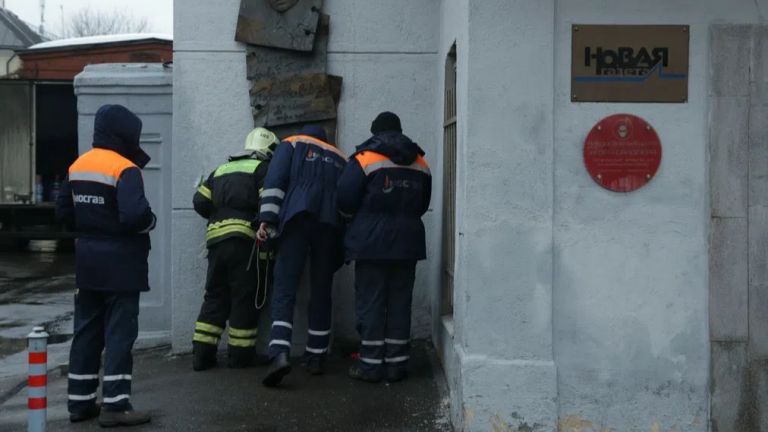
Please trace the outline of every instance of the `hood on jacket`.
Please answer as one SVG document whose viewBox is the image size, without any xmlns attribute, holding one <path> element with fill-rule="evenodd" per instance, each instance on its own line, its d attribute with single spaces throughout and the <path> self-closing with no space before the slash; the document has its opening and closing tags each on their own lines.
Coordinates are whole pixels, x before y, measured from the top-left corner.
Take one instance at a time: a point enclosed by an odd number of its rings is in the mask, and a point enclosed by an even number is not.
<svg viewBox="0 0 768 432">
<path fill-rule="evenodd" d="M 404 134 L 393 131 L 378 134 L 372 137 L 356 148 L 357 153 L 364 151 L 372 151 L 388 157 L 393 162 L 398 165 L 409 165 L 416 161 L 418 156 L 423 156 L 425 153 L 420 147 Z"/>
<path fill-rule="evenodd" d="M 94 128 L 93 147 L 111 150 L 116 152 L 143 169 L 151 158 L 140 148 L 140 137 L 142 129 L 142 121 L 132 112 L 122 105 L 104 105 L 96 113 Z"/>
<path fill-rule="evenodd" d="M 314 125 L 308 124 L 303 126 L 299 133 L 300 135 L 304 135 L 312 137 L 320 140 L 324 142 L 328 141 L 326 132 L 324 128 Z"/>
</svg>

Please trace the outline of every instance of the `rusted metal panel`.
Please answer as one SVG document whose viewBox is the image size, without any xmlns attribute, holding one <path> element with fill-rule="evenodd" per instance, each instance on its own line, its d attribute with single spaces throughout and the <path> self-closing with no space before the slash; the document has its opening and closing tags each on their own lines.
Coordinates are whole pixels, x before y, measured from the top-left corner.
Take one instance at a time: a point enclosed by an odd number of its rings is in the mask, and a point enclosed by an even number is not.
<svg viewBox="0 0 768 432">
<path fill-rule="evenodd" d="M 326 72 L 328 40 L 330 17 L 322 14 L 313 51 L 309 52 L 296 51 L 256 46 L 247 46 L 247 78 L 255 81 L 275 76 Z"/>
<path fill-rule="evenodd" d="M 152 42 L 139 44 L 133 43 L 122 46 L 88 47 L 90 48 L 74 47 L 67 49 L 45 50 L 38 51 L 32 50 L 19 53 L 24 65 L 18 75 L 24 79 L 49 80 L 61 80 L 72 81 L 76 75 L 83 71 L 86 65 L 106 63 L 158 63 L 173 60 L 173 50 L 171 42 Z"/>
<path fill-rule="evenodd" d="M 247 44 L 301 51 L 312 51 L 319 22 L 323 0 L 242 0 L 237 25 L 235 39 Z"/>
<path fill-rule="evenodd" d="M 652 126 L 641 118 L 630 114 L 616 114 L 603 119 L 594 126 L 587 138 L 584 147 L 584 159 L 586 167 L 594 181 L 606 189 L 616 192 L 629 192 L 639 189 L 649 182 L 656 173 L 661 163 L 662 149 L 659 138 Z"/>
<path fill-rule="evenodd" d="M 686 102 L 688 93 L 689 53 L 689 27 L 685 25 L 573 25 L 572 30 L 572 63 L 571 100 L 577 102 Z"/>
<path fill-rule="evenodd" d="M 299 123 L 306 123 L 337 118 L 337 106 L 341 91 L 342 78 L 324 74 L 302 74 L 268 78 L 253 82 L 250 93 L 255 125 L 269 127 Z"/>
</svg>

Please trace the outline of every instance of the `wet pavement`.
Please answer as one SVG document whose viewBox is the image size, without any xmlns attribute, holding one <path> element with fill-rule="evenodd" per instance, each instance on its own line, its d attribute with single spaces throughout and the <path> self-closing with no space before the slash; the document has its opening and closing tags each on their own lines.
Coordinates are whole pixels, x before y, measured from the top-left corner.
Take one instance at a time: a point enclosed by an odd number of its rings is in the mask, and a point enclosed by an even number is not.
<svg viewBox="0 0 768 432">
<path fill-rule="evenodd" d="M 74 257 L 71 252 L 55 253 L 35 253 L 18 251 L 0 250 L 0 403 L 12 395 L 25 379 L 27 367 L 26 350 L 26 337 L 33 327 L 39 325 L 44 326 L 51 336 L 49 340 L 49 364 L 53 369 L 66 361 L 69 342 L 71 338 L 73 309 L 72 298 L 75 286 L 74 265 Z"/>
<path fill-rule="evenodd" d="M 148 352 L 137 355 L 134 370 L 134 404 L 137 409 L 149 409 L 153 415 L 153 423 L 129 430 L 142 431 L 270 432 L 353 431 L 450 431 L 447 400 L 441 371 L 428 343 L 416 343 L 412 354 L 410 379 L 392 384 L 372 384 L 353 381 L 346 377 L 346 371 L 352 361 L 347 353 L 337 348 L 328 365 L 328 374 L 319 377 L 311 376 L 294 363 L 294 371 L 285 378 L 283 387 L 276 389 L 265 388 L 260 383 L 266 367 L 238 370 L 219 368 L 204 372 L 191 372 L 191 356 L 171 357 L 160 351 Z M 66 409 L 66 378 L 51 376 L 49 380 L 48 431 L 101 431 L 95 421 L 82 424 L 69 424 Z M 26 396 L 23 392 L 0 406 L 0 432 L 25 430 Z"/>
<path fill-rule="evenodd" d="M 415 344 L 411 366 L 411 377 L 404 382 L 392 384 L 370 384 L 353 381 L 345 376 L 350 363 L 350 346 L 337 345 L 328 365 L 328 373 L 320 377 L 310 376 L 297 364 L 280 389 L 266 389 L 260 382 L 266 367 L 241 370 L 219 368 L 201 373 L 192 372 L 190 356 L 173 357 L 162 351 L 145 351 L 137 354 L 134 370 L 134 403 L 137 409 L 149 409 L 154 417 L 152 424 L 130 430 L 141 431 L 203 431 L 210 432 L 257 431 L 261 432 L 326 431 L 450 431 L 446 393 L 442 373 L 430 344 L 421 342 Z M 0 252 L 0 432 L 26 430 L 26 336 L 34 325 L 44 325 L 53 338 L 49 346 L 48 431 L 101 431 L 96 422 L 73 425 L 69 423 L 66 408 L 66 364 L 72 328 L 74 277 L 74 257 L 70 254 Z"/>
</svg>

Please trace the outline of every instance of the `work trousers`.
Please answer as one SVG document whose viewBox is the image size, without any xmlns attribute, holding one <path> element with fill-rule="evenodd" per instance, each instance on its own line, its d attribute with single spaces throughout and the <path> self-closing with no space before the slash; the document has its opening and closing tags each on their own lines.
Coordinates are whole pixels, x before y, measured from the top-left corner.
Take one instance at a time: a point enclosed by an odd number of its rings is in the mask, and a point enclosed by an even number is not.
<svg viewBox="0 0 768 432">
<path fill-rule="evenodd" d="M 414 284 L 416 261 L 404 260 L 358 260 L 355 264 L 355 300 L 357 320 L 357 329 L 361 337 L 360 364 L 363 369 L 372 373 L 380 373 L 383 366 L 405 370 L 409 358 L 412 296 Z"/>
<path fill-rule="evenodd" d="M 195 327 L 193 339 L 196 350 L 207 350 L 215 352 L 228 321 L 228 349 L 230 357 L 247 361 L 254 356 L 258 327 L 258 311 L 255 305 L 258 284 L 267 285 L 264 278 L 267 274 L 267 261 L 259 259 L 257 252 L 251 257 L 254 241 L 244 237 L 233 237 L 221 241 L 211 246 L 208 251 L 208 268 L 204 299 Z M 266 293 L 266 286 L 261 286 L 259 301 Z M 252 262 L 249 269 L 250 258 Z"/>
<path fill-rule="evenodd" d="M 309 215 L 305 214 L 296 217 L 286 224 L 280 238 L 276 258 L 274 278 L 274 288 L 271 306 L 272 323 L 269 353 L 271 359 L 284 352 L 289 354 L 292 340 L 293 316 L 297 291 L 307 255 L 310 259 L 310 300 L 308 308 L 308 337 L 305 352 L 306 356 L 325 356 L 329 349 L 331 330 L 332 298 L 333 275 L 339 266 L 342 243 L 342 236 L 335 227 L 319 222 Z"/>
<path fill-rule="evenodd" d="M 131 351 L 138 334 L 139 292 L 119 293 L 101 291 L 79 290 L 75 296 L 74 337 L 71 344 L 68 380 L 68 408 L 71 413 L 80 413 L 90 408 L 96 403 L 102 354 L 104 351 L 104 371 L 102 381 L 102 409 L 110 411 L 121 411 L 131 409 L 130 403 L 133 359 Z"/>
</svg>

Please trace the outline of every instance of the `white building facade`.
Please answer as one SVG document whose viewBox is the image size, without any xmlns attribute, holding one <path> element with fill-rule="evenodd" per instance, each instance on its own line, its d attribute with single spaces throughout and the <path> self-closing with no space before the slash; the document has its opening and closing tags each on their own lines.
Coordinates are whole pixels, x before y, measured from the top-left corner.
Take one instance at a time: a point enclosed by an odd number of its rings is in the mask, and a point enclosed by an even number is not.
<svg viewBox="0 0 768 432">
<path fill-rule="evenodd" d="M 336 140 L 347 153 L 368 137 L 370 122 L 379 111 L 392 110 L 402 117 L 404 132 L 425 149 L 435 177 L 432 208 L 425 217 L 430 258 L 419 265 L 414 304 L 414 336 L 433 339 L 444 367 L 450 393 L 452 420 L 458 430 L 603 432 L 612 431 L 768 431 L 768 366 L 768 260 L 768 169 L 768 135 L 763 131 L 768 107 L 768 33 L 764 24 L 767 0 L 644 1 L 552 0 L 324 0 L 323 12 L 331 16 L 327 72 L 344 77 Z M 240 0 L 176 0 L 175 19 L 172 226 L 172 340 L 175 351 L 188 351 L 205 278 L 204 221 L 190 208 L 194 182 L 240 148 L 252 124 L 243 45 L 233 41 Z M 690 26 L 688 100 L 683 103 L 576 103 L 571 98 L 571 30 L 575 24 L 669 24 Z M 596 185 L 585 169 L 582 151 L 586 134 L 603 116 L 630 112 L 652 123 L 664 146 L 661 167 L 649 185 L 629 194 L 612 193 Z M 336 278 L 335 334 L 355 337 L 351 271 L 343 268 Z"/>
</svg>

